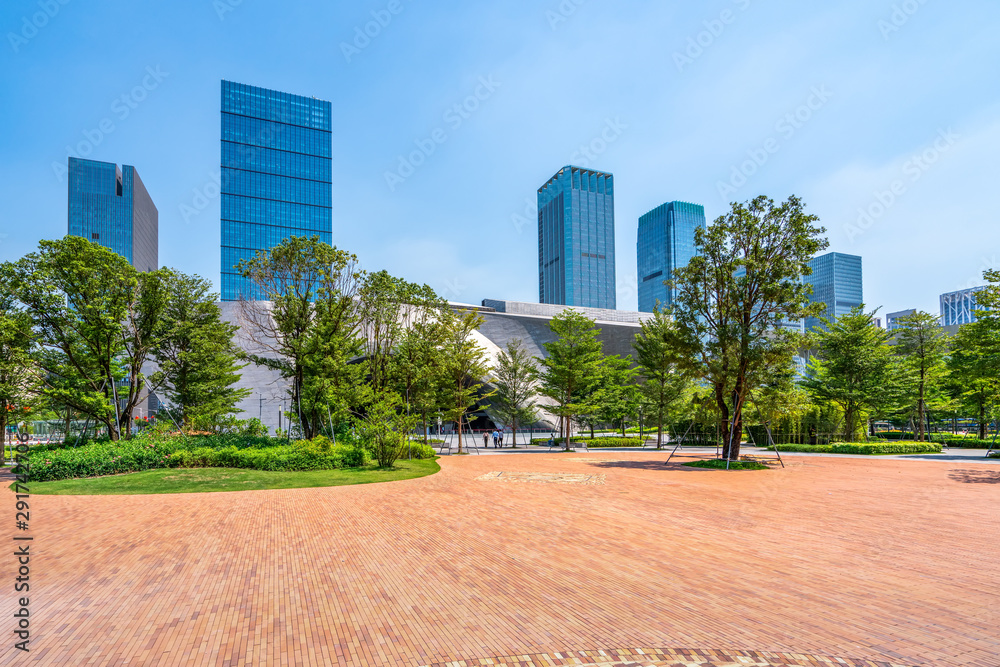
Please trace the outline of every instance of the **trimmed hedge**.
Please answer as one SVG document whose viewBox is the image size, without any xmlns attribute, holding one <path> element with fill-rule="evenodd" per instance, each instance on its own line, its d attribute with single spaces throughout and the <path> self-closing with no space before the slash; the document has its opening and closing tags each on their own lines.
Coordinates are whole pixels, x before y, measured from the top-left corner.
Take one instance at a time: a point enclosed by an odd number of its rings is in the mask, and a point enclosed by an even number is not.
<svg viewBox="0 0 1000 667">
<path fill-rule="evenodd" d="M 902 454 L 939 453 L 943 450 L 939 443 L 915 443 L 899 442 L 897 443 L 877 443 L 857 444 L 839 443 L 828 445 L 778 445 L 777 450 L 781 452 L 822 453 L 874 455 L 885 454 Z"/>
<path fill-rule="evenodd" d="M 137 472 L 151 469 L 175 467 L 220 467 L 294 471 L 366 466 L 372 462 L 368 451 L 357 447 L 333 444 L 326 438 L 290 443 L 283 439 L 240 436 L 192 436 L 157 437 L 141 435 L 133 439 L 114 442 L 105 440 L 75 447 L 33 447 L 28 455 L 29 477 L 32 481 L 47 481 L 71 478 L 92 477 Z"/>
<path fill-rule="evenodd" d="M 975 437 L 965 437 L 947 433 L 930 433 L 925 436 L 932 442 L 944 444 L 949 447 L 979 449 L 989 449 L 993 439 L 981 440 Z M 885 432 L 876 434 L 877 439 L 893 441 L 913 441 L 915 434 L 911 432 Z"/>
<path fill-rule="evenodd" d="M 630 437 L 597 437 L 593 438 L 576 436 L 570 439 L 570 443 L 580 443 L 592 448 L 635 447 L 641 447 L 646 438 Z M 531 444 L 544 446 L 548 444 L 549 438 L 537 438 L 531 440 Z M 565 442 L 564 438 L 555 438 L 554 440 L 557 445 Z"/>
</svg>

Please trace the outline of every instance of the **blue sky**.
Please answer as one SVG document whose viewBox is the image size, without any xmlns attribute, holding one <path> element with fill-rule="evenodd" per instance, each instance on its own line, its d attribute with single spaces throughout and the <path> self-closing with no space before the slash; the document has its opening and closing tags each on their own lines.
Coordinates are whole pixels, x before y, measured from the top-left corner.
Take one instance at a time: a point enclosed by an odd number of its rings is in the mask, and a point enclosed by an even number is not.
<svg viewBox="0 0 1000 667">
<path fill-rule="evenodd" d="M 938 294 L 980 283 L 983 268 L 1000 267 L 996 194 L 1000 145 L 1000 5 L 993 0 L 850 0 L 820 3 L 747 0 L 612 2 L 596 0 L 484 3 L 381 0 L 348 3 L 182 0 L 165 3 L 65 0 L 5 0 L 0 11 L 0 123 L 0 260 L 14 259 L 66 231 L 66 181 L 59 168 L 71 154 L 136 166 L 160 211 L 160 263 L 218 281 L 219 271 L 219 89 L 222 78 L 331 100 L 334 113 L 334 242 L 358 255 L 363 265 L 429 284 L 452 301 L 477 302 L 484 297 L 537 301 L 536 188 L 569 162 L 615 173 L 618 308 L 636 308 L 635 249 L 637 218 L 667 200 L 703 203 L 710 221 L 725 212 L 728 202 L 765 194 L 777 199 L 798 194 L 827 227 L 832 250 L 863 255 L 867 304 L 889 311 L 917 307 L 936 313 Z M 400 170 L 400 159 L 429 144 L 419 167 Z"/>
</svg>

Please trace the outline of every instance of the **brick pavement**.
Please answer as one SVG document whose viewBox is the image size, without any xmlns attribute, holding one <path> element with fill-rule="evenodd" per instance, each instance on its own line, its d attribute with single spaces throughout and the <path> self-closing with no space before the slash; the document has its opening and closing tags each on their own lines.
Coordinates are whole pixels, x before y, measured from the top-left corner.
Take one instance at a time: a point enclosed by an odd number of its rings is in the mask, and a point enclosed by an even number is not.
<svg viewBox="0 0 1000 667">
<path fill-rule="evenodd" d="M 11 595 L 0 597 L 0 664 L 75 665 L 557 665 L 925 665 L 1000 666 L 997 548 L 1000 535 L 1000 471 L 989 465 L 868 459 L 794 458 L 785 470 L 728 473 L 663 465 L 663 452 L 445 457 L 438 475 L 404 482 L 335 488 L 153 496 L 33 496 L 32 651 L 26 656 L 12 648 Z M 605 484 L 500 483 L 475 479 L 490 472 L 604 475 Z"/>
</svg>

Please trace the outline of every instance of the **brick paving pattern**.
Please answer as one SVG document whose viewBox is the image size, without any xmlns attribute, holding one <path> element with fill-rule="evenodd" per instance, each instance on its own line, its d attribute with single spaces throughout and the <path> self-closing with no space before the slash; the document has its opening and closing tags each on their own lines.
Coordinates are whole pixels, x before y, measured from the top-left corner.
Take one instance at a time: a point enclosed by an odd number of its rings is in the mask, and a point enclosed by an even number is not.
<svg viewBox="0 0 1000 667">
<path fill-rule="evenodd" d="M 1000 666 L 1000 574 L 995 566 L 1000 532 L 998 484 L 1000 468 L 985 464 L 790 457 L 786 469 L 730 473 L 664 465 L 665 453 L 617 453 L 566 458 L 558 454 L 444 458 L 440 474 L 411 481 L 335 488 L 146 496 L 32 496 L 32 651 L 27 655 L 13 649 L 13 595 L 0 595 L 0 664 L 64 665 L 392 665 L 620 665 L 955 666 Z M 604 485 L 541 483 L 501 484 L 475 480 L 499 468 L 507 472 L 606 476 Z"/>
</svg>

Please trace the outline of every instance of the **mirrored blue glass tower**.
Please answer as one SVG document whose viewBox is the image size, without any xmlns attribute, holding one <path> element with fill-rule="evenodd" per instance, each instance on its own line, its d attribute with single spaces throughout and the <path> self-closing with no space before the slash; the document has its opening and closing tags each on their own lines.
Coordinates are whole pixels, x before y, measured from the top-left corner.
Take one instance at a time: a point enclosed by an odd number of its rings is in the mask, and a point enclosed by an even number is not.
<svg viewBox="0 0 1000 667">
<path fill-rule="evenodd" d="M 331 102 L 222 80 L 221 213 L 221 294 L 224 301 L 259 298 L 234 268 L 242 259 L 250 259 L 259 250 L 267 250 L 289 237 L 318 235 L 323 242 L 332 243 L 332 215 Z"/>
<path fill-rule="evenodd" d="M 616 295 L 614 229 L 614 189 L 613 174 L 570 166 L 565 166 L 538 190 L 539 303 L 584 307 L 616 309 Z"/>
<path fill-rule="evenodd" d="M 68 234 L 86 238 L 121 255 L 140 271 L 151 271 L 158 269 L 158 211 L 134 167 L 124 164 L 120 170 L 117 164 L 70 157 L 68 168 Z"/>
<path fill-rule="evenodd" d="M 673 291 L 664 282 L 673 278 L 674 270 L 684 267 L 695 254 L 695 232 L 698 227 L 706 228 L 706 221 L 703 205 L 676 201 L 663 204 L 639 218 L 637 238 L 638 308 L 639 312 L 652 312 L 657 303 L 662 310 L 673 304 Z"/>
<path fill-rule="evenodd" d="M 832 321 L 841 315 L 847 314 L 854 308 L 863 304 L 862 260 L 860 256 L 833 252 L 813 258 L 809 263 L 814 273 L 803 278 L 805 283 L 812 285 L 813 290 L 810 303 L 822 302 L 827 306 L 823 316 Z M 806 318 L 804 329 L 808 332 L 823 325 L 818 318 Z"/>
</svg>

